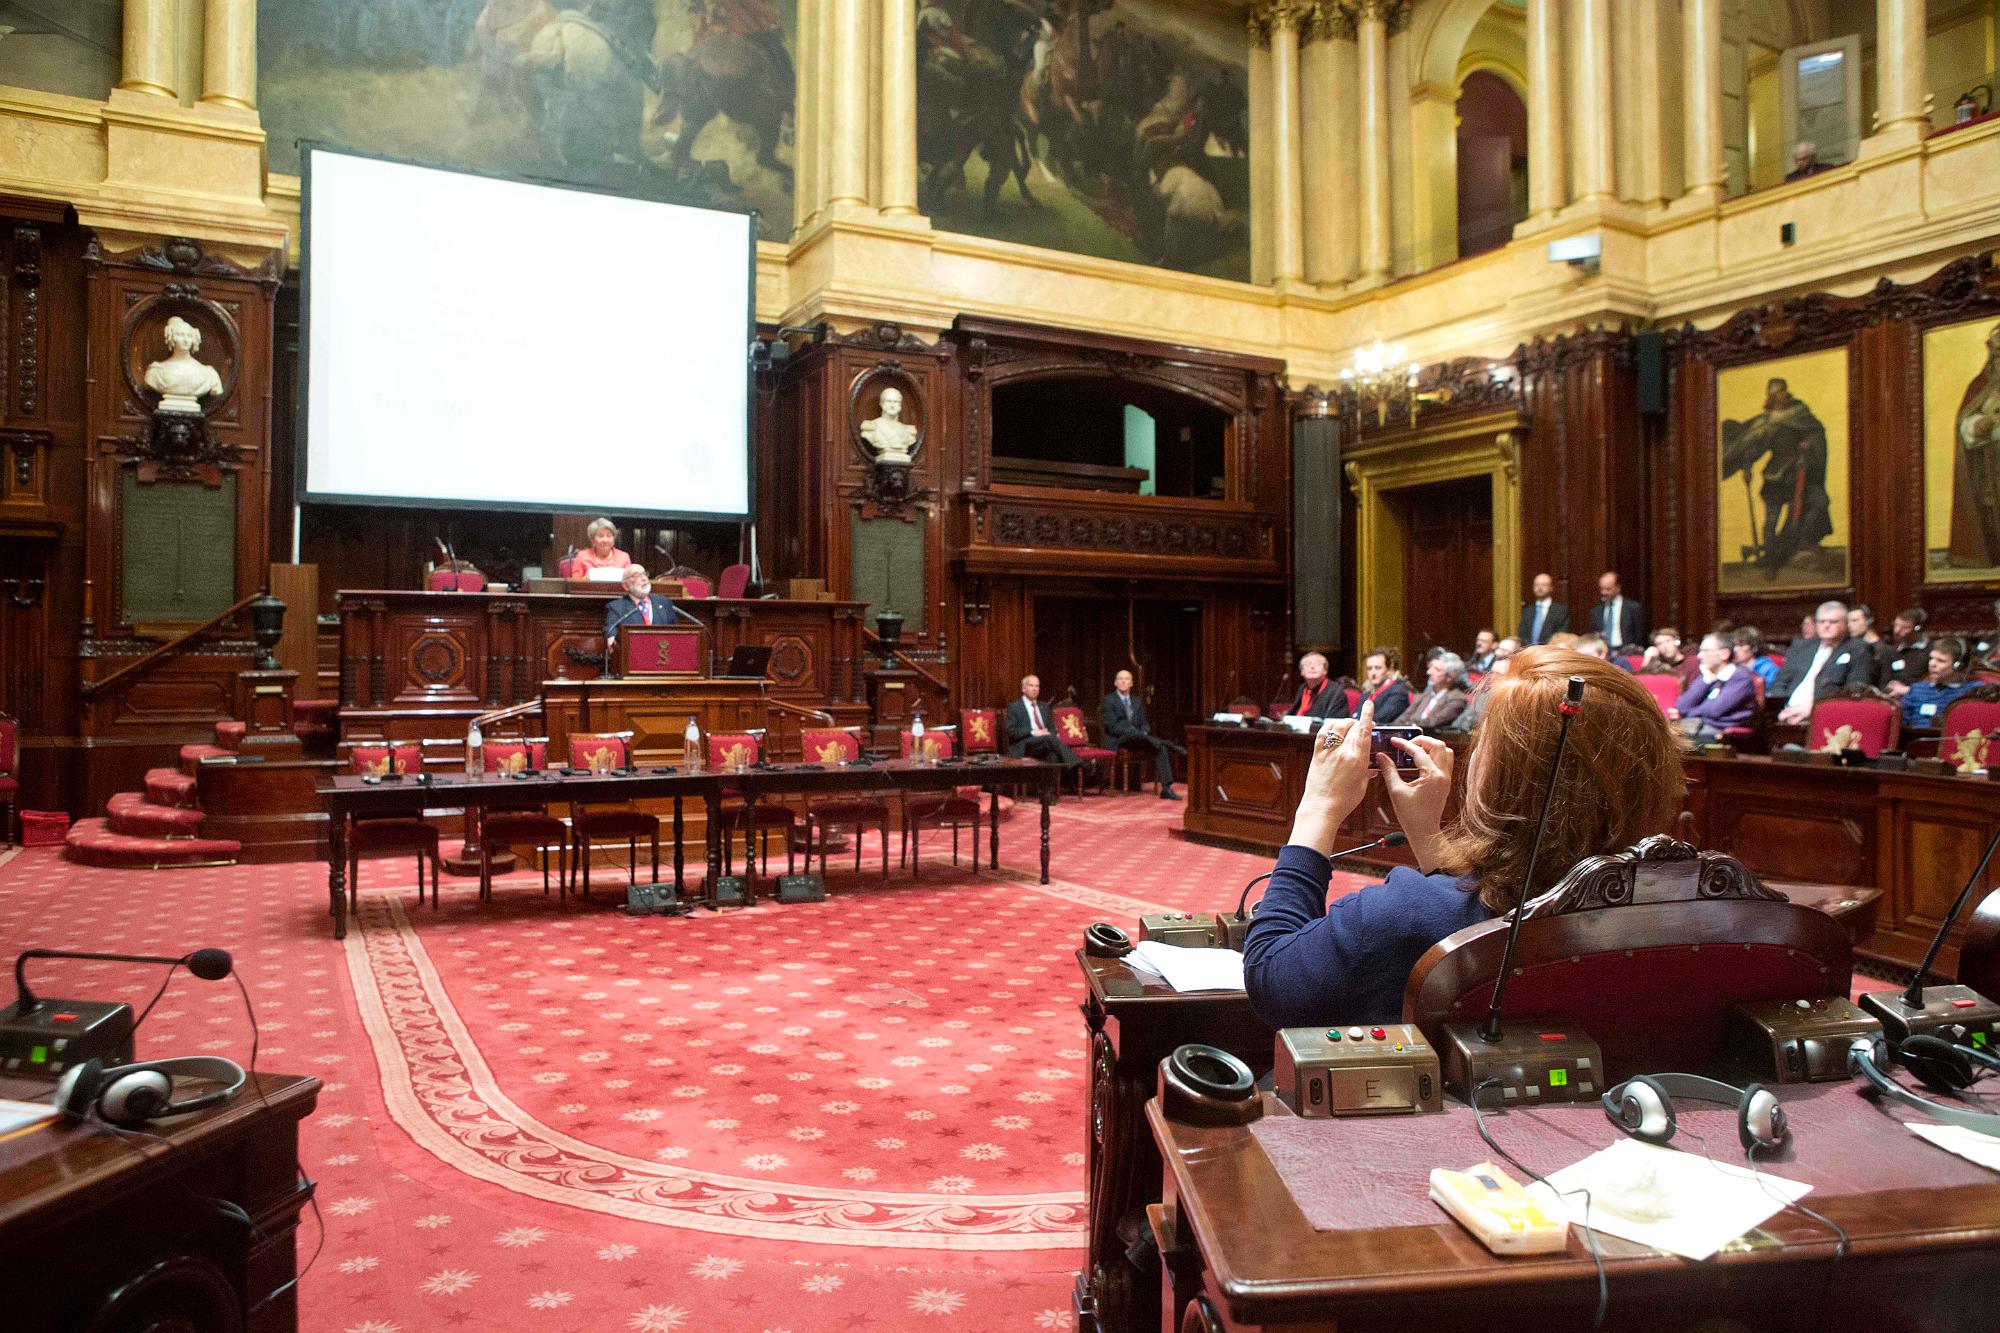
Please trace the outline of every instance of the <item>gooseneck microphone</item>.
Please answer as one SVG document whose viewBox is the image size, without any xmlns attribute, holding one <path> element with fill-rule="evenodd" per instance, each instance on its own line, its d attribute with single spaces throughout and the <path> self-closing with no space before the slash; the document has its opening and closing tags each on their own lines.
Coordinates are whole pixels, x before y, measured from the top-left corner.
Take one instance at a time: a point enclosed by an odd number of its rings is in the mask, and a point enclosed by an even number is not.
<svg viewBox="0 0 2000 1333">
<path fill-rule="evenodd" d="M 1936 959 L 1951 927 L 1984 877 L 2000 845 L 2000 831 L 1995 832 L 1978 864 L 1943 917 L 1908 987 L 1901 992 L 1871 992 L 1863 995 L 1860 1004 L 1881 1022 L 1892 1052 L 1909 1036 L 1936 1036 L 1966 1045 L 1968 1049 L 2000 1039 L 2000 1005 L 1964 985 L 1926 987 L 1923 981 Z"/>
<path fill-rule="evenodd" d="M 222 949 L 204 948 L 179 957 L 35 949 L 24 951 L 17 958 L 14 970 L 17 991 L 16 1016 L 25 1016 L 38 1012 L 44 1003 L 32 991 L 26 979 L 25 966 L 28 960 L 36 958 L 53 958 L 94 961 L 112 961 L 187 967 L 192 974 L 203 980 L 219 980 L 229 976 L 233 966 L 231 955 Z"/>
<path fill-rule="evenodd" d="M 1224 946 L 1241 953 L 1247 936 L 1249 921 L 1246 911 L 1249 893 L 1256 885 L 1269 879 L 1274 872 L 1268 871 L 1253 878 L 1245 885 L 1234 914 L 1225 914 L 1220 921 Z M 1398 847 L 1407 844 L 1407 835 L 1398 829 L 1368 843 L 1332 853 L 1328 858 L 1330 863 L 1383 847 Z"/>
</svg>

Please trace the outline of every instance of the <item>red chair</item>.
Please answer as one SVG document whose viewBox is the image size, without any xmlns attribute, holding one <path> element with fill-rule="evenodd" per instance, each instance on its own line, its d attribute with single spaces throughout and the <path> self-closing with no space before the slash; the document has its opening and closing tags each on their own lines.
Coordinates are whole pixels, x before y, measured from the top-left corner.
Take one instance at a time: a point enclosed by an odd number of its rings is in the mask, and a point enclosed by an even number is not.
<svg viewBox="0 0 2000 1333">
<path fill-rule="evenodd" d="M 726 873 L 733 874 L 733 835 L 740 832 L 744 839 L 746 871 L 759 874 L 768 869 L 768 833 L 773 829 L 783 829 L 788 873 L 794 870 L 794 849 L 792 833 L 797 824 L 797 813 L 786 805 L 752 803 L 735 796 L 726 796 L 721 804 L 722 838 Z M 761 757 L 762 734 L 753 732 L 712 735 L 708 738 L 708 762 L 714 770 L 725 772 L 758 763 Z M 817 752 L 806 739 L 820 733 L 801 733 L 807 755 Z M 762 868 L 753 864 L 753 855 L 761 852 Z"/>
<path fill-rule="evenodd" d="M 863 834 L 871 825 L 879 831 L 883 882 L 888 881 L 887 824 L 890 811 L 886 799 L 871 797 L 845 797 L 808 803 L 805 816 L 805 845 L 808 869 L 816 842 L 819 850 L 822 876 L 827 872 L 827 841 L 830 830 L 850 827 L 854 834 L 855 871 L 858 876 L 862 868 Z M 859 736 L 849 730 L 814 730 L 801 732 L 802 747 L 810 762 L 836 762 L 858 758 L 861 752 Z M 837 750 L 832 760 L 824 757 Z"/>
<path fill-rule="evenodd" d="M 571 849 L 575 864 L 580 864 L 580 879 L 583 898 L 590 900 L 590 850 L 597 842 L 628 841 L 629 883 L 636 884 L 636 844 L 641 837 L 649 839 L 651 847 L 652 879 L 657 884 L 659 876 L 659 818 L 628 804 L 620 806 L 591 808 L 579 803 L 572 806 Z M 571 735 L 569 739 L 570 767 L 596 773 L 628 768 L 630 732 Z"/>
<path fill-rule="evenodd" d="M 1504 1000 L 1507 1015 L 1582 1026 L 1599 1045 L 1606 1065 L 1596 1091 L 1633 1073 L 1710 1066 L 1721 1059 L 1727 1010 L 1737 1002 L 1847 996 L 1851 981 L 1851 948 L 1845 927 L 1825 912 L 1793 902 L 1757 881 L 1739 861 L 1657 835 L 1625 853 L 1586 858 L 1546 893 L 1527 904 Z M 1487 1010 L 1510 924 L 1504 916 L 1464 928 L 1435 945 L 1418 961 L 1405 987 L 1403 1013 L 1436 1043 L 1445 1024 L 1475 1020 Z"/>
<path fill-rule="evenodd" d="M 1684 690 L 1684 683 L 1678 675 L 1666 672 L 1647 671 L 1636 673 L 1635 678 L 1656 700 L 1663 712 L 1673 708 Z"/>
<path fill-rule="evenodd" d="M 1763 721 L 1766 696 L 1766 684 L 1762 677 L 1753 671 L 1751 675 L 1755 710 L 1752 724 L 1725 728 L 1721 732 L 1720 740 L 1739 748 L 1756 739 Z"/>
<path fill-rule="evenodd" d="M 951 827 L 953 836 L 952 864 L 958 865 L 960 829 L 970 826 L 972 842 L 972 869 L 977 872 L 981 821 L 978 790 L 973 788 L 970 795 L 958 791 L 904 798 L 900 864 L 910 864 L 915 879 L 921 879 L 920 862 L 921 832 L 927 828 Z M 927 762 L 952 758 L 954 738 L 949 727 L 926 731 L 922 741 L 922 754 Z M 909 759 L 917 750 L 917 743 L 909 731 L 900 733 L 900 750 L 902 758 Z"/>
<path fill-rule="evenodd" d="M 18 721 L 10 716 L 0 712 L 0 840 L 12 846 L 19 840 L 14 831 L 19 786 L 18 771 Z"/>
<path fill-rule="evenodd" d="M 1117 751 L 1092 744 L 1083 710 L 1075 705 L 1062 705 L 1051 709 L 1051 719 L 1055 733 L 1076 755 L 1081 762 L 1078 769 L 1078 795 L 1084 795 L 1086 774 L 1096 774 L 1099 794 L 1104 792 L 1108 773 L 1117 756 Z"/>
<path fill-rule="evenodd" d="M 1989 759 L 1997 756 L 1992 744 L 2000 735 L 2000 687 L 1982 684 L 1958 696 L 1941 711 L 1938 722 L 1940 736 L 1938 756 L 1950 763 L 1962 774 L 1990 768 Z"/>
<path fill-rule="evenodd" d="M 1901 728 L 1901 710 L 1896 700 L 1882 692 L 1866 686 L 1849 686 L 1840 693 L 1817 700 L 1808 719 L 1806 749 L 1835 754 L 1856 747 L 1871 758 L 1897 746 Z"/>
<path fill-rule="evenodd" d="M 747 564 L 739 563 L 727 566 L 720 572 L 716 597 L 723 599 L 738 599 L 744 596 L 749 582 L 750 568 Z"/>
<path fill-rule="evenodd" d="M 1357 716 L 1362 698 L 1362 692 L 1357 686 L 1349 685 L 1344 688 L 1348 716 Z"/>
<path fill-rule="evenodd" d="M 439 904 L 439 834 L 437 828 L 421 818 L 400 816 L 361 816 L 350 819 L 347 831 L 347 872 L 350 911 L 358 911 L 358 866 L 362 857 L 410 854 L 416 857 L 420 906 L 423 900 L 425 862 L 429 863 L 431 874 L 431 905 L 435 911 Z M 349 757 L 353 773 L 366 777 L 413 776 L 422 770 L 421 747 L 416 743 L 388 745 L 360 745 L 353 748 Z"/>
<path fill-rule="evenodd" d="M 1644 660 L 1641 655 L 1623 654 L 1616 658 L 1629 670 L 1635 673 L 1638 671 Z"/>
<path fill-rule="evenodd" d="M 977 753 L 999 753 L 999 736 L 996 709 L 967 709 L 960 712 L 960 733 L 962 740 L 961 751 L 968 756 Z"/>
<path fill-rule="evenodd" d="M 486 586 L 486 579 L 482 572 L 462 560 L 456 569 L 448 566 L 436 568 L 430 571 L 426 580 L 426 589 L 430 591 L 452 591 L 475 592 L 482 591 Z"/>
<path fill-rule="evenodd" d="M 711 585 L 706 578 L 696 575 L 685 576 L 682 581 L 685 599 L 708 599 L 711 594 Z"/>
<path fill-rule="evenodd" d="M 492 885 L 491 861 L 493 849 L 532 845 L 540 855 L 545 898 L 549 890 L 548 848 L 555 848 L 561 896 L 566 900 L 570 877 L 568 849 L 572 831 L 564 821 L 548 813 L 544 802 L 524 800 L 520 805 L 487 803 L 477 811 L 474 831 L 467 850 L 479 853 L 479 899 L 490 902 Z M 534 773 L 546 769 L 546 738 L 486 741 L 482 748 L 482 770 L 488 774 Z"/>
<path fill-rule="evenodd" d="M 901 759 L 908 760 L 918 756 L 924 763 L 934 763 L 952 758 L 955 752 L 954 728 L 946 727 L 927 729 L 923 738 L 920 753 L 916 748 L 913 733 L 907 730 L 899 733 L 899 751 Z"/>
</svg>

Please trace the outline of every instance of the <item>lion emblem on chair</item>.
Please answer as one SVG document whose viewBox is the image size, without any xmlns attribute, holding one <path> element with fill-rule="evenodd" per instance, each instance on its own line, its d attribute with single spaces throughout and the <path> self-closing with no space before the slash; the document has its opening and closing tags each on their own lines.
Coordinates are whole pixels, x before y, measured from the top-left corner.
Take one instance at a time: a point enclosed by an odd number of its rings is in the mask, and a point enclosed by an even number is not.
<svg viewBox="0 0 2000 1333">
<path fill-rule="evenodd" d="M 363 760 L 363 776 L 382 777 L 390 775 L 392 764 L 392 753 L 385 751 L 379 761 Z"/>
<path fill-rule="evenodd" d="M 2000 734 L 2000 729 L 1996 729 L 1996 733 L 1986 735 L 1976 728 L 1948 740 L 1952 748 L 1950 758 L 1956 770 L 1961 773 L 1972 774 L 1985 768 L 1989 746 L 1995 734 Z"/>
<path fill-rule="evenodd" d="M 919 756 L 923 761 L 930 762 L 935 761 L 943 757 L 944 746 L 937 739 L 927 736 L 918 743 Z"/>
<path fill-rule="evenodd" d="M 1825 733 L 1825 741 L 1819 750 L 1821 754 L 1839 755 L 1849 750 L 1860 748 L 1861 734 L 1853 725 L 1844 724 Z"/>
<path fill-rule="evenodd" d="M 731 743 L 723 752 L 721 757 L 724 765 L 732 767 L 746 766 L 756 760 L 755 752 L 753 747 L 741 741 Z"/>
<path fill-rule="evenodd" d="M 608 772 L 615 767 L 615 757 L 613 748 L 608 745 L 592 751 L 587 751 L 582 755 L 587 769 L 592 773 Z"/>
<path fill-rule="evenodd" d="M 846 747 L 839 742 L 831 741 L 818 748 L 816 758 L 819 763 L 840 763 L 846 756 Z"/>
<path fill-rule="evenodd" d="M 1061 719 L 1061 728 L 1064 740 L 1070 742 L 1081 742 L 1087 740 L 1087 734 L 1079 717 L 1073 713 L 1065 713 Z"/>
<path fill-rule="evenodd" d="M 992 741 L 991 718 L 983 714 L 969 715 L 967 722 L 968 734 L 974 740 L 983 744 Z"/>
<path fill-rule="evenodd" d="M 527 755 L 525 749 L 502 756 L 496 764 L 496 771 L 505 774 L 513 774 L 527 771 Z"/>
</svg>

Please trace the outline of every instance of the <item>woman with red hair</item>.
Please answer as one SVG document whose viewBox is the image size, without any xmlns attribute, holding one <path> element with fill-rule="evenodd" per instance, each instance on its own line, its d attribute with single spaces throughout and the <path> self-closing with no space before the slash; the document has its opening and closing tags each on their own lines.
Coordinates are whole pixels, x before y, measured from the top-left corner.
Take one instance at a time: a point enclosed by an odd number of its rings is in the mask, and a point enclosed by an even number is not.
<svg viewBox="0 0 2000 1333">
<path fill-rule="evenodd" d="M 1395 742 L 1416 764 L 1409 777 L 1385 754 L 1373 761 L 1417 864 L 1326 905 L 1330 861 L 1341 824 L 1362 801 L 1371 777 L 1372 710 L 1365 705 L 1358 720 L 1329 722 L 1320 732 L 1288 845 L 1282 849 L 1245 941 L 1245 983 L 1253 1010 L 1271 1027 L 1400 1022 L 1404 987 L 1412 967 L 1433 944 L 1462 927 L 1505 913 L 1550 887 L 1583 858 L 1624 850 L 1649 835 L 1670 830 L 1684 795 L 1683 743 L 1649 693 L 1613 663 L 1541 645 L 1516 653 L 1506 674 L 1488 678 L 1485 717 L 1469 755 L 1459 813 L 1448 828 L 1443 820 L 1456 759 L 1446 743 L 1429 737 Z M 1570 676 L 1581 676 L 1587 684 L 1549 807 L 1547 830 L 1533 885 L 1523 883 Z"/>
</svg>

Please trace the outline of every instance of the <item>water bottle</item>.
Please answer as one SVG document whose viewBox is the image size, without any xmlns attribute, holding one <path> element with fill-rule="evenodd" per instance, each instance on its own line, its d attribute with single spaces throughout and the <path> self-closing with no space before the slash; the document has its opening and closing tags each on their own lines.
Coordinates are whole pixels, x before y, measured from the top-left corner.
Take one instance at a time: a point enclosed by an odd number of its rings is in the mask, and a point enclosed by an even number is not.
<svg viewBox="0 0 2000 1333">
<path fill-rule="evenodd" d="M 684 749 L 685 767 L 691 771 L 699 771 L 703 766 L 701 733 L 694 715 L 690 715 L 684 733 Z"/>
<path fill-rule="evenodd" d="M 465 742 L 466 768 L 467 774 L 476 779 L 483 775 L 483 737 L 476 719 L 469 726 Z"/>
<path fill-rule="evenodd" d="M 911 727 L 911 756 L 915 762 L 923 765 L 927 760 L 924 744 L 924 725 L 920 713 L 913 716 Z"/>
</svg>

